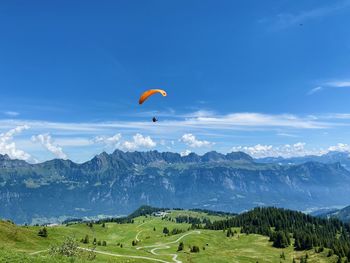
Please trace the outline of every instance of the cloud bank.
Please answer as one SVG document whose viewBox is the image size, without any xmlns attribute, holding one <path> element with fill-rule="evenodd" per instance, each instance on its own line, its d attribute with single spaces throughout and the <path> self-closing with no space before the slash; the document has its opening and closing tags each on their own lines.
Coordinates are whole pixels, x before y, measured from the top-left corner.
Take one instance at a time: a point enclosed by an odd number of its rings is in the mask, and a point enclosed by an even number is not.
<svg viewBox="0 0 350 263">
<path fill-rule="evenodd" d="M 342 132 L 346 131 L 350 125 L 350 113 L 333 113 L 317 115 L 270 114 L 245 112 L 222 114 L 204 110 L 185 114 L 175 114 L 155 124 L 148 121 L 135 121 L 135 119 L 106 121 L 102 122 L 55 122 L 35 120 L 0 119 L 1 141 L 0 153 L 6 153 L 13 158 L 28 160 L 32 159 L 30 154 L 35 154 L 39 160 L 48 160 L 47 152 L 40 150 L 39 144 L 59 158 L 67 158 L 67 154 L 75 161 L 82 162 L 105 150 L 119 149 L 128 151 L 154 149 L 162 151 L 173 151 L 184 153 L 189 150 L 203 153 L 214 145 L 216 151 L 227 152 L 235 139 L 242 139 L 246 142 L 253 141 L 254 145 L 243 145 L 234 150 L 243 150 L 255 156 L 275 156 L 279 154 L 285 156 L 308 154 L 320 151 L 307 149 L 299 150 L 293 138 L 302 138 L 305 134 L 309 135 L 316 134 L 317 139 L 308 143 L 313 143 L 317 148 L 320 141 L 328 138 L 332 147 L 342 148 L 330 137 L 325 137 L 327 133 Z M 268 142 L 257 144 L 256 138 L 260 136 L 268 136 Z M 15 135 L 19 134 L 30 126 L 30 130 L 25 134 L 14 138 Z M 284 146 L 273 146 L 275 142 L 282 142 Z M 55 133 L 55 141 L 50 137 L 51 133 Z M 23 138 L 28 133 L 27 138 Z M 33 136 L 33 140 L 29 139 Z M 320 142 L 324 145 L 324 141 Z"/>
<path fill-rule="evenodd" d="M 314 155 L 319 156 L 331 152 L 335 151 L 342 152 L 350 152 L 350 145 L 342 143 L 339 143 L 333 146 L 329 146 L 328 148 L 324 149 L 320 148 L 312 149 L 306 147 L 306 143 L 302 142 L 299 142 L 294 144 L 287 144 L 279 146 L 267 145 L 259 144 L 252 146 L 236 146 L 231 149 L 233 151 L 241 151 L 246 153 L 250 155 L 255 158 L 274 157 L 281 157 L 285 158 L 296 157 L 300 157 L 308 155 Z"/>
</svg>

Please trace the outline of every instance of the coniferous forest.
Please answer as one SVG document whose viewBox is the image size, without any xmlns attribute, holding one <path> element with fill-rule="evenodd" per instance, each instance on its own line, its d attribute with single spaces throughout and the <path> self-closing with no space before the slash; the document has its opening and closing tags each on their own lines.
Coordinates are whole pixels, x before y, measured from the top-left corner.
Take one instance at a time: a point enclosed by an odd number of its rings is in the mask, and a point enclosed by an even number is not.
<svg viewBox="0 0 350 263">
<path fill-rule="evenodd" d="M 247 234 L 254 233 L 269 236 L 275 247 L 282 248 L 289 246 L 294 239 L 293 245 L 295 250 L 306 250 L 314 248 L 321 252 L 325 248 L 331 249 L 330 254 L 335 254 L 342 258 L 347 257 L 350 261 L 350 225 L 342 222 L 336 219 L 324 219 L 311 216 L 300 212 L 277 208 L 270 207 L 268 208 L 256 208 L 248 212 L 240 214 L 233 218 L 207 223 L 205 228 L 215 230 L 224 230 L 233 227 L 241 227 L 241 232 Z"/>
</svg>

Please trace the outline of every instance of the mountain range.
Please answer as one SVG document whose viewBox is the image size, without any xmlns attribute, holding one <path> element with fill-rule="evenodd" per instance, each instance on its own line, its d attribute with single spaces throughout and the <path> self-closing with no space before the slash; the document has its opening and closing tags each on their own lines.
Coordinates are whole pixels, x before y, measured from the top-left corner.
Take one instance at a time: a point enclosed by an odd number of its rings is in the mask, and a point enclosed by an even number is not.
<svg viewBox="0 0 350 263">
<path fill-rule="evenodd" d="M 323 155 L 317 156 L 319 155 L 310 155 L 298 157 L 282 158 L 284 157 L 268 157 L 256 159 L 254 160 L 261 163 L 268 163 L 289 164 L 301 164 L 307 162 L 313 162 L 330 163 L 334 163 L 338 162 L 342 164 L 344 168 L 350 170 L 350 152 L 345 152 L 331 151 Z"/>
<path fill-rule="evenodd" d="M 19 223 L 35 223 L 40 219 L 46 222 L 53 222 L 71 217 L 83 217 L 101 215 L 121 215 L 129 213 L 144 204 L 160 207 L 201 208 L 234 212 L 239 212 L 257 206 L 269 205 L 300 210 L 334 206 L 344 206 L 350 203 L 350 173 L 342 162 L 319 162 L 312 160 L 298 163 L 257 160 L 242 152 L 225 153 L 209 152 L 201 156 L 194 153 L 184 156 L 177 153 L 152 151 L 146 152 L 125 152 L 117 150 L 110 154 L 103 152 L 85 163 L 79 164 L 68 160 L 56 159 L 33 165 L 21 160 L 12 160 L 6 155 L 0 155 L 0 218 L 7 218 Z"/>
</svg>

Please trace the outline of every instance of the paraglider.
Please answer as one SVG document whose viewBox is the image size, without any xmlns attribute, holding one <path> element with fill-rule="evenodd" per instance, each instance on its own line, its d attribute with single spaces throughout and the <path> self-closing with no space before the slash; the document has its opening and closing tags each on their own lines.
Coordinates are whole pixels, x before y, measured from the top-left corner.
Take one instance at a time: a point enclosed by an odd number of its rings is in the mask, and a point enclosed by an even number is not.
<svg viewBox="0 0 350 263">
<path fill-rule="evenodd" d="M 167 95 L 166 91 L 159 89 L 150 89 L 152 90 L 148 90 L 143 93 L 139 99 L 139 103 L 140 105 L 144 103 L 144 101 L 145 101 L 151 96 L 157 93 L 159 93 L 163 96 L 167 96 Z"/>
<path fill-rule="evenodd" d="M 139 103 L 140 105 L 144 103 L 149 97 L 157 93 L 160 93 L 163 97 L 167 96 L 167 95 L 166 91 L 159 89 L 151 89 L 146 91 L 141 95 L 139 99 Z M 153 117 L 152 120 L 153 123 L 157 122 L 159 120 L 155 117 Z"/>
</svg>

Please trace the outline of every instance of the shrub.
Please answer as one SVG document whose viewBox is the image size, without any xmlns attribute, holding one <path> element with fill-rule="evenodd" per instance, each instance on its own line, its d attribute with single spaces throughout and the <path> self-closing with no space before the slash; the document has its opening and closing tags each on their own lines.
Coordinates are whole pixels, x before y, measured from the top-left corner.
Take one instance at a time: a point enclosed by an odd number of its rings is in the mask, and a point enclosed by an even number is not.
<svg viewBox="0 0 350 263">
<path fill-rule="evenodd" d="M 73 257 L 77 255 L 78 253 L 78 245 L 74 239 L 70 237 L 67 237 L 61 245 L 57 246 L 51 246 L 49 250 L 50 255 L 59 255 L 69 257 Z"/>
<path fill-rule="evenodd" d="M 43 237 L 47 237 L 48 235 L 47 230 L 44 226 L 44 228 L 40 229 L 38 233 L 38 236 Z"/>
<path fill-rule="evenodd" d="M 193 253 L 198 253 L 200 251 L 199 247 L 194 245 L 195 246 L 192 246 L 190 251 Z"/>
<path fill-rule="evenodd" d="M 82 239 L 82 243 L 87 244 L 89 243 L 89 236 L 87 235 L 86 234 L 85 238 Z"/>
<path fill-rule="evenodd" d="M 182 242 L 180 242 L 178 246 L 177 252 L 178 251 L 182 251 L 184 247 L 184 243 Z"/>
</svg>

